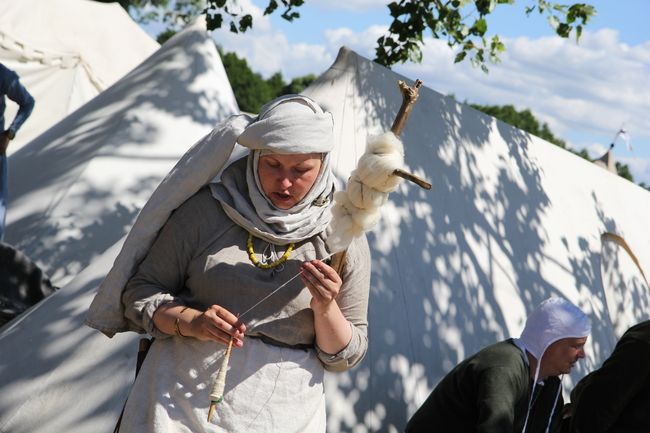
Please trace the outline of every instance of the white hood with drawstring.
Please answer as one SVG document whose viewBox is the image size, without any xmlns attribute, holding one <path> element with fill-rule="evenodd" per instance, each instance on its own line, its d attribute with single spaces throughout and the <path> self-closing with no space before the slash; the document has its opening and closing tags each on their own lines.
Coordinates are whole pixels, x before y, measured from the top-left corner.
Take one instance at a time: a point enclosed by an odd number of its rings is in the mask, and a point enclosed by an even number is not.
<svg viewBox="0 0 650 433">
<path fill-rule="evenodd" d="M 566 338 L 580 338 L 587 337 L 591 330 L 591 321 L 579 308 L 564 298 L 552 297 L 542 302 L 528 317 L 523 331 L 519 339 L 514 339 L 515 344 L 524 352 L 524 360 L 526 351 L 536 358 L 537 362 L 526 418 L 522 431 L 524 433 L 526 429 L 535 388 L 538 382 L 542 357 L 550 345 L 559 340 Z M 548 433 L 559 395 L 562 389 L 560 385 L 549 418 L 546 431 Z"/>
</svg>

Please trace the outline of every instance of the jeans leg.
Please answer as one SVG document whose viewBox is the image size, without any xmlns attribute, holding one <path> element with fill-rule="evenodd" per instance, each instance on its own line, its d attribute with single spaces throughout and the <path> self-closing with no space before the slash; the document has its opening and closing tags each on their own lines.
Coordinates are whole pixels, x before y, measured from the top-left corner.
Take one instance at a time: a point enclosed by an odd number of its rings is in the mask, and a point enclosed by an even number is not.
<svg viewBox="0 0 650 433">
<path fill-rule="evenodd" d="M 8 163 L 6 154 L 5 155 L 0 156 L 0 241 L 3 240 L 5 225 L 6 212 L 7 208 L 8 190 L 7 180 L 8 174 Z"/>
</svg>

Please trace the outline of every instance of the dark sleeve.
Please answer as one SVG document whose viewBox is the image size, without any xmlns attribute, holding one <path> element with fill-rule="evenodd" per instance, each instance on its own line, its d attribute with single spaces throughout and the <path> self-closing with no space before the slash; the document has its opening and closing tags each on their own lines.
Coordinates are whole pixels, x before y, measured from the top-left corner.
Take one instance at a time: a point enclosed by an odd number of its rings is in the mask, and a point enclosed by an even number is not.
<svg viewBox="0 0 650 433">
<path fill-rule="evenodd" d="M 626 407 L 647 384 L 650 373 L 650 345 L 635 339 L 630 339 L 626 341 L 621 340 L 610 357 L 605 362 L 601 368 L 593 372 L 579 384 L 580 392 L 574 404 L 575 408 L 573 420 L 574 431 L 582 433 L 593 433 L 606 432 L 616 421 Z"/>
<path fill-rule="evenodd" d="M 422 404 L 408 421 L 404 431 L 406 433 L 424 433 L 432 430 L 432 426 L 435 425 L 436 419 L 432 415 L 434 411 L 434 396 L 435 388 L 423 404 Z"/>
<path fill-rule="evenodd" d="M 476 429 L 476 433 L 501 433 L 514 431 L 515 415 L 515 408 L 518 402 L 527 395 L 527 377 L 522 377 L 521 372 L 517 369 L 505 365 L 490 368 L 483 371 L 479 379 L 477 394 L 477 407 L 478 413 Z"/>
<path fill-rule="evenodd" d="M 34 99 L 22 85 L 19 80 L 17 75 L 14 74 L 14 76 L 6 90 L 6 96 L 19 105 L 19 109 L 9 128 L 11 130 L 16 133 L 32 112 L 34 105 Z"/>
</svg>

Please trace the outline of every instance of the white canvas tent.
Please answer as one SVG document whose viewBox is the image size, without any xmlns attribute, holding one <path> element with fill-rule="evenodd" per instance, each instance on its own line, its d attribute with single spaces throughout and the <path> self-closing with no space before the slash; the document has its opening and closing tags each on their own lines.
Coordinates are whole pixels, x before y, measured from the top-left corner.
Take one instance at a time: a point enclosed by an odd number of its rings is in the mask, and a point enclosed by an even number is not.
<svg viewBox="0 0 650 433">
<path fill-rule="evenodd" d="M 405 183 L 391 198 L 378 228 L 369 237 L 373 258 L 372 288 L 369 309 L 369 351 L 361 365 L 348 373 L 327 376 L 328 431 L 399 432 L 433 386 L 454 364 L 483 346 L 520 332 L 527 311 L 549 295 L 563 295 L 584 308 L 595 319 L 588 360 L 566 381 L 567 385 L 601 362 L 614 345 L 615 337 L 609 310 L 630 321 L 647 318 L 648 289 L 627 255 L 615 246 L 601 247 L 601 232 L 614 232 L 626 238 L 642 264 L 650 261 L 650 236 L 644 228 L 644 217 L 650 210 L 650 195 L 642 189 L 540 139 L 531 136 L 424 87 L 403 134 L 409 167 L 434 183 L 430 193 Z M 34 418 L 39 411 L 55 431 L 104 431 L 111 428 L 133 376 L 134 337 L 121 335 L 110 341 L 95 331 L 80 327 L 94 291 L 119 250 L 116 245 L 70 283 L 0 335 L 0 349 L 12 354 L 12 363 L 20 367 L 0 368 L 0 428 L 14 432 L 49 431 Z M 345 178 L 363 151 L 366 135 L 388 130 L 401 101 L 395 82 L 402 77 L 347 50 L 342 50 L 337 62 L 305 91 L 333 112 L 340 139 L 334 156 L 339 177 Z M 624 298 L 602 286 L 614 281 L 642 308 L 620 309 Z M 601 277 L 601 265 L 608 277 Z"/>
<path fill-rule="evenodd" d="M 460 361 L 486 345 L 521 333 L 527 312 L 550 295 L 562 295 L 583 308 L 594 318 L 588 358 L 564 381 L 569 390 L 578 378 L 599 365 L 612 349 L 617 337 L 613 323 L 631 324 L 649 318 L 650 292 L 644 278 L 623 249 L 600 238 L 607 231 L 624 237 L 641 264 L 650 264 L 650 234 L 645 227 L 650 205 L 649 192 L 560 148 L 426 88 L 421 93 L 403 134 L 407 163 L 414 172 L 426 176 L 434 186 L 429 193 L 411 184 L 404 184 L 383 210 L 381 223 L 369 238 L 373 259 L 372 286 L 369 313 L 369 353 L 361 366 L 347 374 L 329 377 L 329 431 L 350 430 L 361 423 L 369 431 L 399 431 L 442 376 Z M 402 100 L 395 82 L 402 77 L 349 51 L 342 50 L 335 64 L 304 92 L 334 112 L 340 142 L 336 157 L 341 177 L 345 177 L 363 150 L 366 137 L 389 129 Z"/>
<path fill-rule="evenodd" d="M 0 63 L 17 72 L 23 84 L 36 100 L 34 111 L 9 148 L 9 154 L 14 152 L 114 83 L 159 48 L 159 44 L 146 34 L 117 3 L 102 3 L 86 0 L 0 0 Z M 5 115 L 8 122 L 12 121 L 18 106 L 9 100 Z"/>
<path fill-rule="evenodd" d="M 74 280 L 5 327 L 0 336 L 0 431 L 22 432 L 83 431 L 112 431 L 132 375 L 135 361 L 135 335 L 119 335 L 111 340 L 83 325 L 83 318 L 97 286 L 109 268 L 133 219 L 156 185 L 191 144 L 229 115 L 239 111 L 214 43 L 205 31 L 204 22 L 198 22 L 170 40 L 155 54 L 109 89 L 11 157 L 13 199 L 6 238 L 34 256 L 60 281 Z"/>
<path fill-rule="evenodd" d="M 239 111 L 215 45 L 199 22 L 166 45 L 116 84 L 11 156 L 9 182 L 10 198 L 5 241 L 20 249 L 49 275 L 54 285 L 61 287 L 126 234 L 137 213 L 153 190 L 189 146 L 209 131 L 223 118 Z"/>
</svg>

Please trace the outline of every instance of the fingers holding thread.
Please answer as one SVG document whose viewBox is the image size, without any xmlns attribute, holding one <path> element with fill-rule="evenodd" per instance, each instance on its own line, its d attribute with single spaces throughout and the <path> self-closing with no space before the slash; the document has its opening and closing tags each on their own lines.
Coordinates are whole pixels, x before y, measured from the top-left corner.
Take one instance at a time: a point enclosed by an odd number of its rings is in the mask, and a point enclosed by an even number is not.
<svg viewBox="0 0 650 433">
<path fill-rule="evenodd" d="M 335 299 L 339 292 L 341 286 L 341 282 L 340 278 L 334 269 L 319 260 L 304 262 L 301 268 L 301 278 L 306 287 L 309 289 L 313 297 L 319 302 L 324 303 L 328 303 Z"/>
<path fill-rule="evenodd" d="M 244 324 L 233 314 L 223 307 L 217 305 L 213 305 L 204 312 L 196 316 L 191 322 L 196 338 L 203 340 L 212 340 L 227 344 L 232 336 L 234 339 L 234 345 L 238 347 L 242 347 L 246 328 Z"/>
</svg>

